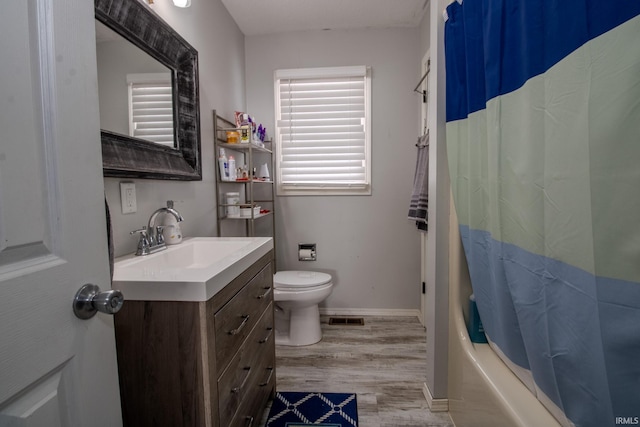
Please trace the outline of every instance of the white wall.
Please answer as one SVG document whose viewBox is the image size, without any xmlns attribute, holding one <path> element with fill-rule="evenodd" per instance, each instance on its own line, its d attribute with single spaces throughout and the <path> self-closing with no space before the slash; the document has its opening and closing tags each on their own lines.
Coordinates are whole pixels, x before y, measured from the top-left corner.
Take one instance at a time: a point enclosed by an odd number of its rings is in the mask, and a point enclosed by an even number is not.
<svg viewBox="0 0 640 427">
<path fill-rule="evenodd" d="M 186 236 L 211 236 L 216 234 L 216 205 L 214 183 L 214 164 L 212 110 L 217 109 L 226 116 L 231 116 L 235 110 L 242 110 L 245 106 L 244 73 L 244 36 L 219 0 L 194 1 L 189 9 L 180 9 L 173 6 L 170 0 L 156 0 L 153 9 L 192 45 L 198 50 L 199 58 L 200 97 L 203 181 L 179 182 L 152 180 L 133 180 L 136 184 L 138 211 L 134 214 L 122 215 L 118 183 L 124 179 L 105 178 L 105 192 L 111 210 L 116 256 L 135 252 L 137 239 L 128 232 L 146 224 L 151 213 L 156 209 L 165 205 L 167 199 L 176 200 L 176 207 L 186 219 L 181 228 Z"/>
<path fill-rule="evenodd" d="M 211 110 L 218 109 L 223 116 L 232 117 L 235 110 L 247 110 L 273 131 L 273 69 L 282 68 L 370 64 L 372 68 L 373 129 L 372 148 L 373 192 L 371 196 L 345 197 L 288 197 L 279 199 L 277 221 L 277 254 L 279 269 L 312 269 L 329 272 L 335 277 L 336 289 L 325 305 L 334 308 L 419 309 L 420 284 L 419 236 L 413 224 L 406 219 L 415 163 L 415 141 L 419 132 L 420 97 L 412 91 L 420 77 L 421 44 L 419 28 L 405 29 L 309 32 L 285 35 L 250 37 L 246 40 L 220 1 L 193 2 L 189 9 L 174 8 L 168 0 L 155 0 L 154 10 L 199 51 L 203 182 L 185 182 L 136 180 L 138 213 L 121 215 L 119 184 L 123 179 L 105 178 L 105 191 L 111 210 L 116 257 L 135 251 L 136 239 L 128 232 L 146 224 L 150 214 L 169 199 L 176 200 L 176 208 L 184 215 L 183 231 L 186 236 L 210 236 L 216 234 L 213 140 Z M 314 242 L 318 244 L 318 262 L 298 263 L 295 249 L 298 242 Z"/>
<path fill-rule="evenodd" d="M 425 14 L 419 27 L 420 35 L 420 52 L 423 57 L 426 53 L 426 52 L 430 50 L 431 34 L 431 5 L 429 5 Z"/>
<path fill-rule="evenodd" d="M 367 65 L 372 67 L 372 196 L 299 197 L 280 197 L 277 201 L 277 269 L 311 269 L 333 274 L 335 287 L 324 306 L 335 309 L 418 309 L 420 305 L 420 256 L 419 235 L 413 223 L 407 220 L 408 205 L 412 187 L 416 153 L 415 144 L 419 131 L 420 96 L 412 91 L 420 77 L 420 50 L 419 29 L 314 31 L 246 37 L 246 77 L 247 109 L 261 122 L 267 124 L 268 130 L 273 136 L 274 112 L 273 72 L 277 69 L 331 66 Z M 297 257 L 297 244 L 306 242 L 318 244 L 318 260 L 314 262 L 298 262 Z"/>
</svg>

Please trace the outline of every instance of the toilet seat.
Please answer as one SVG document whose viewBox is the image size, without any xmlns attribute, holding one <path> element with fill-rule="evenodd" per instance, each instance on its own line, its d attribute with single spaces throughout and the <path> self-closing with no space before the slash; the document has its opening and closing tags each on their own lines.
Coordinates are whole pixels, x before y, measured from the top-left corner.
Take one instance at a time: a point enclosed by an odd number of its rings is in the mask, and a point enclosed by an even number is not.
<svg viewBox="0 0 640 427">
<path fill-rule="evenodd" d="M 330 283 L 332 279 L 331 275 L 325 273 L 309 271 L 279 271 L 274 276 L 274 288 L 282 290 L 301 290 L 307 288 L 312 288 Z"/>
</svg>

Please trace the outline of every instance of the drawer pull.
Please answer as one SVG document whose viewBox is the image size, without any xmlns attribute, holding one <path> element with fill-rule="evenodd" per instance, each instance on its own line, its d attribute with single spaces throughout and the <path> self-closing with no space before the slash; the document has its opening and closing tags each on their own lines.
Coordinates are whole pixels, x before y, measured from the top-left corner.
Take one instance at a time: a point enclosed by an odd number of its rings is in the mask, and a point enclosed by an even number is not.
<svg viewBox="0 0 640 427">
<path fill-rule="evenodd" d="M 245 377 L 239 387 L 232 388 L 231 391 L 232 393 L 236 393 L 240 392 L 245 385 L 250 375 L 251 367 L 244 367 L 246 368 L 242 368 L 246 371 Z"/>
<path fill-rule="evenodd" d="M 266 289 L 265 293 L 257 297 L 257 299 L 262 299 L 268 296 L 272 290 L 272 287 L 266 287 L 262 289 Z"/>
<path fill-rule="evenodd" d="M 252 426 L 254 421 L 254 417 L 252 416 L 246 416 L 245 419 L 246 419 L 246 423 L 245 425 L 246 427 L 250 427 Z"/>
<path fill-rule="evenodd" d="M 241 332 L 241 331 L 246 325 L 248 321 L 250 316 L 248 315 L 244 315 L 242 316 L 243 320 L 242 323 L 236 328 L 229 331 L 228 333 L 231 335 L 236 335 Z"/>
<path fill-rule="evenodd" d="M 259 384 L 260 388 L 261 387 L 267 386 L 270 382 L 273 374 L 275 370 L 273 367 L 267 367 L 269 368 L 265 368 L 269 371 L 269 374 L 265 382 Z"/>
<path fill-rule="evenodd" d="M 259 344 L 263 344 L 269 341 L 270 338 L 273 333 L 273 328 L 271 327 L 267 327 L 268 333 L 266 337 L 258 341 Z"/>
</svg>

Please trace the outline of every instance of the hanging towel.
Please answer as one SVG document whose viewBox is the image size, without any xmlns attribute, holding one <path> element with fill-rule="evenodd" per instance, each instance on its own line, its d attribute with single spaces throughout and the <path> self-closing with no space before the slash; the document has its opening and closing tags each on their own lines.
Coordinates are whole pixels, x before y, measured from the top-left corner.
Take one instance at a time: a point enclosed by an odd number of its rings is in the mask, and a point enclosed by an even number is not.
<svg viewBox="0 0 640 427">
<path fill-rule="evenodd" d="M 428 191 L 428 173 L 429 151 L 429 134 L 428 132 L 419 138 L 417 143 L 418 151 L 414 178 L 413 191 L 411 196 L 410 205 L 408 216 L 408 220 L 414 220 L 418 229 L 423 231 L 427 230 Z"/>
</svg>

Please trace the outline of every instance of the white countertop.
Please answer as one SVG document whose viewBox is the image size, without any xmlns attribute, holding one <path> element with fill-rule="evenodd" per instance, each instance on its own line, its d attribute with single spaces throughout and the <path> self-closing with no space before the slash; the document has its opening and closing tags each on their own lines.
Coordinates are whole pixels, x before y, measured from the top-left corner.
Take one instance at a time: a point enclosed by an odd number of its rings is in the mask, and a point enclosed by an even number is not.
<svg viewBox="0 0 640 427">
<path fill-rule="evenodd" d="M 184 239 L 182 243 L 170 246 L 165 250 L 154 254 L 143 256 L 128 255 L 116 259 L 112 287 L 123 292 L 125 300 L 172 301 L 207 301 L 256 261 L 273 249 L 273 239 L 269 237 L 196 237 Z"/>
</svg>

